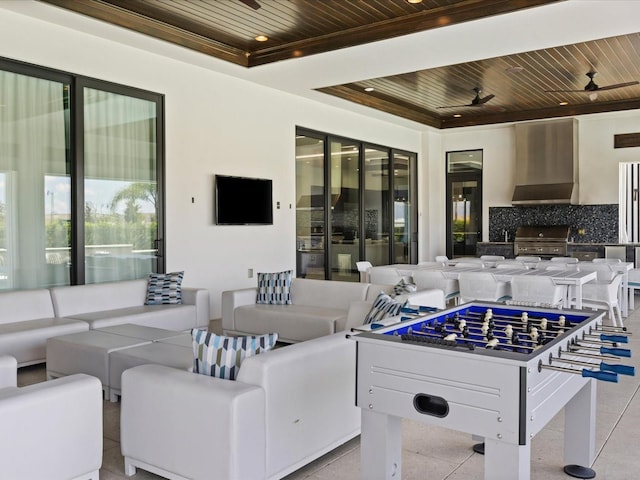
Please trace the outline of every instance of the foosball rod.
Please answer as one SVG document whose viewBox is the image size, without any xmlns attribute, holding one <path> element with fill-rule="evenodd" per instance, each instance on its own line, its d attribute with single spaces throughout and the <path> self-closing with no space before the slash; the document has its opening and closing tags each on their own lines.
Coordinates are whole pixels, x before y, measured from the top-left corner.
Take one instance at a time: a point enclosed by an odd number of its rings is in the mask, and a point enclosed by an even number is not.
<svg viewBox="0 0 640 480">
<path fill-rule="evenodd" d="M 616 373 L 604 371 L 594 371 L 587 369 L 576 370 L 571 368 L 561 367 L 550 365 L 545 365 L 540 362 L 538 367 L 539 371 L 543 369 L 558 371 L 566 373 L 578 374 L 586 378 L 588 377 L 603 381 L 618 383 L 618 377 Z"/>
<path fill-rule="evenodd" d="M 491 340 L 482 340 L 459 336 L 457 332 L 446 332 L 440 333 L 434 332 L 434 333 L 417 330 L 406 333 L 410 335 L 423 336 L 431 338 L 440 338 L 444 340 L 479 343 L 483 345 L 487 348 L 492 348 L 496 346 L 500 346 L 512 348 L 520 348 L 528 350 L 534 350 L 535 347 L 520 344 L 506 343 L 501 343 L 497 337 Z M 508 338 L 503 336 L 503 340 Z"/>
<path fill-rule="evenodd" d="M 602 347 L 586 346 L 581 344 L 577 344 L 570 345 L 569 348 L 570 351 L 579 350 L 584 350 L 597 351 L 604 355 L 608 354 L 620 357 L 631 357 L 631 350 L 627 349 L 611 347 Z"/>
<path fill-rule="evenodd" d="M 559 352 L 561 356 L 564 353 L 569 354 L 575 356 L 586 358 L 598 359 L 602 360 L 603 359 L 613 361 L 617 360 L 621 360 L 621 358 L 617 356 L 609 355 L 605 355 L 588 353 L 573 351 L 568 351 L 570 350 L 564 351 L 560 350 Z"/>
<path fill-rule="evenodd" d="M 522 324 L 518 325 L 519 324 L 508 323 L 505 325 L 499 325 L 494 322 L 494 326 L 499 326 L 503 331 L 509 325 L 511 325 L 512 329 L 522 333 L 529 333 L 528 328 L 523 326 Z M 471 325 L 475 329 L 477 325 L 483 326 L 489 322 L 472 319 L 468 320 L 463 318 L 458 322 L 460 323 L 464 321 L 467 326 Z M 542 329 L 534 323 L 530 323 L 530 328 L 536 328 L 539 333 L 544 333 L 551 334 L 556 337 L 561 330 L 554 330 Z M 455 321 L 451 319 L 448 320 L 439 324 L 454 325 L 455 327 Z"/>
<path fill-rule="evenodd" d="M 568 359 L 561 356 L 553 358 L 550 354 L 549 360 L 550 364 L 555 361 L 561 363 L 566 363 L 589 367 L 597 367 L 601 371 L 611 372 L 622 375 L 635 376 L 635 367 L 633 366 L 616 364 L 608 364 L 603 362 L 597 363 L 582 361 L 580 360 Z"/>
<path fill-rule="evenodd" d="M 591 334 L 583 333 L 583 338 L 586 340 L 592 338 L 605 342 L 618 343 L 628 343 L 629 341 L 628 337 L 624 335 L 611 335 L 605 334 L 595 335 Z"/>
<path fill-rule="evenodd" d="M 507 321 L 511 319 L 521 323 L 534 323 L 543 319 L 552 324 L 558 323 L 558 328 L 563 328 L 568 329 L 574 326 L 570 321 L 565 319 L 563 314 L 559 317 L 563 318 L 561 325 L 560 323 L 560 319 L 556 320 L 549 319 L 545 317 L 528 319 L 527 322 L 523 322 L 521 316 L 497 315 L 492 317 L 498 319 L 501 321 Z M 623 327 L 599 325 L 594 329 L 614 333 L 619 333 L 629 335 L 632 333 L 627 331 L 627 327 L 621 326 Z M 480 317 L 484 314 L 480 312 L 467 312 L 465 315 Z"/>
<path fill-rule="evenodd" d="M 525 326 L 530 324 L 537 326 L 542 324 L 545 319 L 547 324 L 550 324 L 559 330 L 561 329 L 566 330 L 572 328 L 573 326 L 570 322 L 562 323 L 558 321 L 550 320 L 544 317 L 539 319 L 529 319 L 525 322 L 521 317 L 497 316 L 493 316 L 490 318 L 496 322 L 508 323 L 516 326 L 523 325 Z M 483 317 L 476 315 L 465 314 L 461 315 L 467 318 L 471 321 L 481 321 L 479 322 L 487 321 Z"/>
</svg>

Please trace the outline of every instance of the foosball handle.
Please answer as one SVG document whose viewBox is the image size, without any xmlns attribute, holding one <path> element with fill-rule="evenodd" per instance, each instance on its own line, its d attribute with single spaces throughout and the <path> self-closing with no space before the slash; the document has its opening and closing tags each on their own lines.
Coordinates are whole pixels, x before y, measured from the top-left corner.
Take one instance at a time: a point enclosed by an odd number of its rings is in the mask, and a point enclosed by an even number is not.
<svg viewBox="0 0 640 480">
<path fill-rule="evenodd" d="M 613 372 L 617 374 L 633 376 L 635 375 L 635 367 L 627 365 L 613 364 L 600 363 L 600 370 L 609 372 Z"/>
<path fill-rule="evenodd" d="M 616 373 L 604 371 L 594 371 L 586 369 L 583 369 L 581 373 L 582 373 L 582 377 L 589 377 L 594 378 L 598 380 L 611 382 L 618 383 L 618 377 Z"/>
<path fill-rule="evenodd" d="M 631 350 L 627 349 L 602 347 L 601 349 L 600 347 L 600 353 L 603 354 L 608 354 L 620 357 L 631 357 Z"/>
<path fill-rule="evenodd" d="M 615 335 L 601 334 L 599 338 L 603 341 L 608 341 L 616 343 L 628 343 L 628 337 L 623 335 Z"/>
<path fill-rule="evenodd" d="M 566 465 L 564 468 L 564 472 L 569 475 L 575 478 L 586 479 L 592 479 L 596 477 L 596 474 L 594 470 L 590 468 L 577 465 Z"/>
</svg>

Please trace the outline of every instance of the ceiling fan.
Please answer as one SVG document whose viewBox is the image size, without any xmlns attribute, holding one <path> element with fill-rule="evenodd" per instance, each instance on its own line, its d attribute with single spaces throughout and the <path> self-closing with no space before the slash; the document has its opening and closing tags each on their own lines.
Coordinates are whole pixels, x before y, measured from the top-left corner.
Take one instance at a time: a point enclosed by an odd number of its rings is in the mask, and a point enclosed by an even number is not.
<svg viewBox="0 0 640 480">
<path fill-rule="evenodd" d="M 591 100 L 595 100 L 597 97 L 597 92 L 607 90 L 611 90 L 631 86 L 636 85 L 640 83 L 639 81 L 634 81 L 626 82 L 604 86 L 599 86 L 595 83 L 594 78 L 598 73 L 594 71 L 590 71 L 585 75 L 589 77 L 589 81 L 582 90 L 545 90 L 546 93 L 588 93 Z"/>
<path fill-rule="evenodd" d="M 257 10 L 261 8 L 261 5 L 255 0 L 238 0 L 242 3 L 246 5 L 255 10 Z"/>
<path fill-rule="evenodd" d="M 478 107 L 482 106 L 488 102 L 496 96 L 491 94 L 484 97 L 480 97 L 482 90 L 480 87 L 475 87 L 473 90 L 476 94 L 471 103 L 462 105 L 457 105 L 441 106 L 436 108 L 442 109 L 447 108 L 472 107 Z"/>
</svg>

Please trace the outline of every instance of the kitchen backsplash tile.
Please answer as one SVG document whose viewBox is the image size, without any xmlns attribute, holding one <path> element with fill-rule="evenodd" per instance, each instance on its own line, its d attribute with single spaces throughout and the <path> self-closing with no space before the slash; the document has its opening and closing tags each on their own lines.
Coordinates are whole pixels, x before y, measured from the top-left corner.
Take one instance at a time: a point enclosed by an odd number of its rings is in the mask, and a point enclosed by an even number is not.
<svg viewBox="0 0 640 480">
<path fill-rule="evenodd" d="M 578 243 L 618 243 L 618 204 L 606 204 L 602 205 L 546 205 L 503 207 L 489 207 L 489 242 L 501 242 L 505 240 L 505 230 L 508 236 L 508 241 L 513 241 L 516 233 L 516 228 L 521 225 L 529 226 L 534 225 L 566 225 L 570 226 L 569 240 Z M 584 235 L 579 231 L 584 230 Z"/>
</svg>

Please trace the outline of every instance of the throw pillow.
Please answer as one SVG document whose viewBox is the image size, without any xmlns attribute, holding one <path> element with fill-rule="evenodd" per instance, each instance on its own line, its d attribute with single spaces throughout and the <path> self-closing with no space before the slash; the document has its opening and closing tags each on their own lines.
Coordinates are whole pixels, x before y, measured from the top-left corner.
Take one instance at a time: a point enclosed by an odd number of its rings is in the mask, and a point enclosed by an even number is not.
<svg viewBox="0 0 640 480">
<path fill-rule="evenodd" d="M 293 270 L 271 273 L 258 273 L 258 290 L 256 303 L 261 304 L 266 304 L 285 305 L 292 304 L 291 294 L 290 293 L 291 283 L 293 276 Z"/>
<path fill-rule="evenodd" d="M 175 304 L 182 304 L 181 286 L 184 275 L 184 271 L 179 272 L 165 273 L 150 273 L 147 286 L 147 295 L 145 305 Z"/>
<path fill-rule="evenodd" d="M 403 277 L 395 286 L 394 284 L 393 290 L 391 296 L 394 298 L 398 297 L 398 296 L 416 292 L 418 287 L 413 283 L 407 282 Z"/>
<path fill-rule="evenodd" d="M 204 330 L 191 329 L 194 358 L 193 372 L 230 380 L 235 380 L 242 362 L 246 358 L 269 350 L 273 348 L 278 338 L 278 334 L 274 333 L 257 336 L 229 337 L 217 335 Z"/>
<path fill-rule="evenodd" d="M 369 324 L 383 319 L 389 317 L 399 315 L 402 308 L 406 306 L 409 300 L 399 301 L 394 299 L 383 292 L 380 292 L 374 301 L 371 309 L 364 320 L 364 324 Z"/>
</svg>

